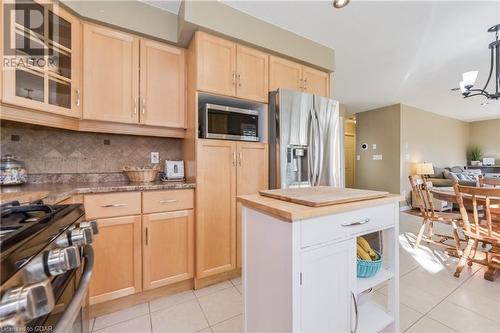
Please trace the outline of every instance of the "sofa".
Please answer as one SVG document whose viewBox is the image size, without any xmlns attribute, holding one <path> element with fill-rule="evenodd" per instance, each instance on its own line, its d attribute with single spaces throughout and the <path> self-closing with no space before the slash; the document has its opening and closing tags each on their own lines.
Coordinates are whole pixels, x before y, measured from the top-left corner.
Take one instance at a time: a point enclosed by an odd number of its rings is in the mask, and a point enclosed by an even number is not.
<svg viewBox="0 0 500 333">
<path fill-rule="evenodd" d="M 469 186 L 478 186 L 478 177 L 480 174 L 480 170 L 465 170 L 459 166 L 455 166 L 450 168 L 447 167 L 443 168 L 438 167 L 434 167 L 434 174 L 429 176 L 427 180 L 433 183 L 433 187 L 452 187 L 454 182 L 457 181 L 460 185 Z"/>
</svg>

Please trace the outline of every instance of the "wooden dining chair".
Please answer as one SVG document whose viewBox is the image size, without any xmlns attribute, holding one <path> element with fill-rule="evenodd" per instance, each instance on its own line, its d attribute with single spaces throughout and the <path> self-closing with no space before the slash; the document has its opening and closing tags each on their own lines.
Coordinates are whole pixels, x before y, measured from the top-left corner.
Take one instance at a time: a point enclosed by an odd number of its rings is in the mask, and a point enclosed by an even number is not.
<svg viewBox="0 0 500 333">
<path fill-rule="evenodd" d="M 453 185 L 463 223 L 463 232 L 468 242 L 458 263 L 454 276 L 458 278 L 466 262 L 470 265 L 475 262 L 488 266 L 488 270 L 485 274 L 485 279 L 492 281 L 494 280 L 496 269 L 500 269 L 500 219 L 496 218 L 500 215 L 500 188 L 490 187 L 476 187 L 462 186 L 457 183 Z M 490 245 L 490 250 L 485 250 L 486 254 L 486 259 L 476 259 L 477 248 L 480 243 L 483 245 Z M 466 204 L 472 206 L 472 221 L 466 209 Z"/>
<path fill-rule="evenodd" d="M 417 202 L 422 218 L 422 226 L 420 227 L 414 247 L 417 249 L 422 241 L 443 247 L 451 254 L 459 256 L 462 254 L 461 241 L 466 242 L 458 236 L 458 227 L 461 226 L 461 216 L 457 214 L 440 212 L 435 211 L 433 203 L 433 197 L 431 192 L 432 186 L 432 182 L 425 182 L 422 179 L 415 176 L 409 176 L 409 180 Z M 433 230 L 434 224 L 436 222 L 451 226 L 451 235 L 435 234 Z M 444 243 L 449 240 L 454 240 L 454 246 Z"/>
<path fill-rule="evenodd" d="M 481 187 L 489 187 L 487 186 L 494 187 L 500 187 L 500 178 L 496 178 L 490 177 L 487 178 L 483 176 L 480 176 L 479 179 L 479 183 Z"/>
</svg>

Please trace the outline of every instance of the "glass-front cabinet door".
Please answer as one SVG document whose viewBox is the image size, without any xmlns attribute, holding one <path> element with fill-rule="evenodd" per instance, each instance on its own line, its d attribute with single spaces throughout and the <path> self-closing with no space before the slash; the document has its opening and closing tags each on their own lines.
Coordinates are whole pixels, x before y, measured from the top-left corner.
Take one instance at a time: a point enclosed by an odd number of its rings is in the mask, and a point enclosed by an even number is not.
<svg viewBox="0 0 500 333">
<path fill-rule="evenodd" d="M 4 26 L 3 64 L 4 84 L 4 102 L 9 104 L 76 117 L 81 117 L 80 76 L 80 22 L 73 16 L 51 1 L 31 0 L 8 0 L 3 2 Z"/>
</svg>

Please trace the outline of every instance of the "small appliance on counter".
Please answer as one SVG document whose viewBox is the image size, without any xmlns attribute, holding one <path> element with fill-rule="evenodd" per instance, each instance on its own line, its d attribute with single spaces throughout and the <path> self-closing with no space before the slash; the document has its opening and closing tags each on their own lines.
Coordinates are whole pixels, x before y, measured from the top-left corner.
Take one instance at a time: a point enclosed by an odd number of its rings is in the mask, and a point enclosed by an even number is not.
<svg viewBox="0 0 500 333">
<path fill-rule="evenodd" d="M 27 182 L 27 171 L 24 166 L 23 162 L 16 160 L 14 156 L 9 154 L 6 154 L 1 158 L 0 163 L 0 185 L 16 185 L 23 184 Z"/>
<path fill-rule="evenodd" d="M 495 158 L 483 158 L 482 164 L 484 165 L 482 166 L 494 166 L 495 164 Z"/>
<path fill-rule="evenodd" d="M 166 160 L 165 162 L 164 177 L 161 179 L 164 181 L 180 181 L 184 180 L 184 164 L 183 160 L 173 161 L 175 160 Z"/>
</svg>

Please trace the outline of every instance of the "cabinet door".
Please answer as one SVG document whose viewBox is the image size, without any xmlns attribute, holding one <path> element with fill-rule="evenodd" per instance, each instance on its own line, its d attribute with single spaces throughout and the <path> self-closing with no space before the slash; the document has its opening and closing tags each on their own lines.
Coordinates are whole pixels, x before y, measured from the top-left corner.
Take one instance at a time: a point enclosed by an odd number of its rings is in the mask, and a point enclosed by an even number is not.
<svg viewBox="0 0 500 333">
<path fill-rule="evenodd" d="M 80 44 L 81 40 L 79 20 L 64 10 L 56 4 L 44 2 L 26 1 L 17 0 L 13 2 L 16 6 L 16 16 L 11 13 L 5 13 L 6 23 L 9 27 L 11 33 L 4 35 L 7 39 L 3 46 L 13 46 L 13 48 L 4 48 L 4 102 L 37 110 L 45 111 L 79 118 L 81 114 L 80 85 L 81 81 Z M 40 20 L 23 20 L 29 16 L 42 18 Z"/>
<path fill-rule="evenodd" d="M 234 142 L 213 140 L 199 140 L 197 152 L 197 156 L 196 221 L 196 275 L 198 279 L 234 269 L 236 265 L 236 229 L 235 212 L 236 202 L 235 198 L 236 182 L 236 154 Z"/>
<path fill-rule="evenodd" d="M 141 215 L 131 216 L 103 219 L 97 220 L 99 230 L 99 234 L 95 236 L 93 244 L 95 255 L 95 261 L 92 279 L 90 286 L 90 303 L 93 304 L 133 294 L 141 291 L 142 282 L 141 261 Z"/>
<path fill-rule="evenodd" d="M 155 126 L 162 126 L 169 127 L 184 128 L 185 124 L 185 55 L 184 50 L 176 47 L 148 40 L 141 39 L 140 44 L 140 96 L 141 102 L 140 123 Z"/>
<path fill-rule="evenodd" d="M 269 57 L 266 53 L 247 47 L 241 45 L 237 45 L 236 61 L 237 71 L 237 88 L 236 92 L 238 97 L 267 103 L 268 99 L 268 77 Z"/>
<path fill-rule="evenodd" d="M 197 90 L 225 95 L 231 96 L 235 96 L 236 90 L 235 79 L 236 81 L 236 44 L 232 42 L 201 32 L 196 32 L 197 77 Z"/>
<path fill-rule="evenodd" d="M 268 151 L 267 144 L 261 143 L 238 143 L 237 146 L 238 159 L 237 176 L 237 195 L 255 194 L 262 190 L 268 189 Z M 236 214 L 237 254 L 237 267 L 242 267 L 241 260 L 241 204 L 237 203 Z"/>
<path fill-rule="evenodd" d="M 309 67 L 303 66 L 303 70 L 304 90 L 309 93 L 321 96 L 328 97 L 330 96 L 329 74 Z"/>
<path fill-rule="evenodd" d="M 193 210 L 185 210 L 164 213 L 148 214 L 143 216 L 144 247 L 143 262 L 143 281 L 144 289 L 150 289 L 170 284 L 176 282 L 188 279 L 193 277 L 194 263 L 194 233 Z"/>
<path fill-rule="evenodd" d="M 85 24 L 83 30 L 83 65 L 84 71 L 83 118 L 87 119 L 126 123 L 137 123 L 139 118 L 138 113 L 138 97 L 139 89 L 138 85 L 139 63 L 139 39 L 133 36 L 107 28 Z"/>
<path fill-rule="evenodd" d="M 351 316 L 352 292 L 356 278 L 355 267 L 356 261 L 354 251 L 355 241 L 352 239 L 320 248 L 305 251 L 301 255 L 301 265 L 300 306 L 300 331 L 305 332 L 351 332 Z"/>
<path fill-rule="evenodd" d="M 269 90 L 274 91 L 280 88 L 285 88 L 294 90 L 298 91 L 302 90 L 302 65 L 297 63 L 274 56 L 270 56 L 269 81 Z"/>
</svg>

